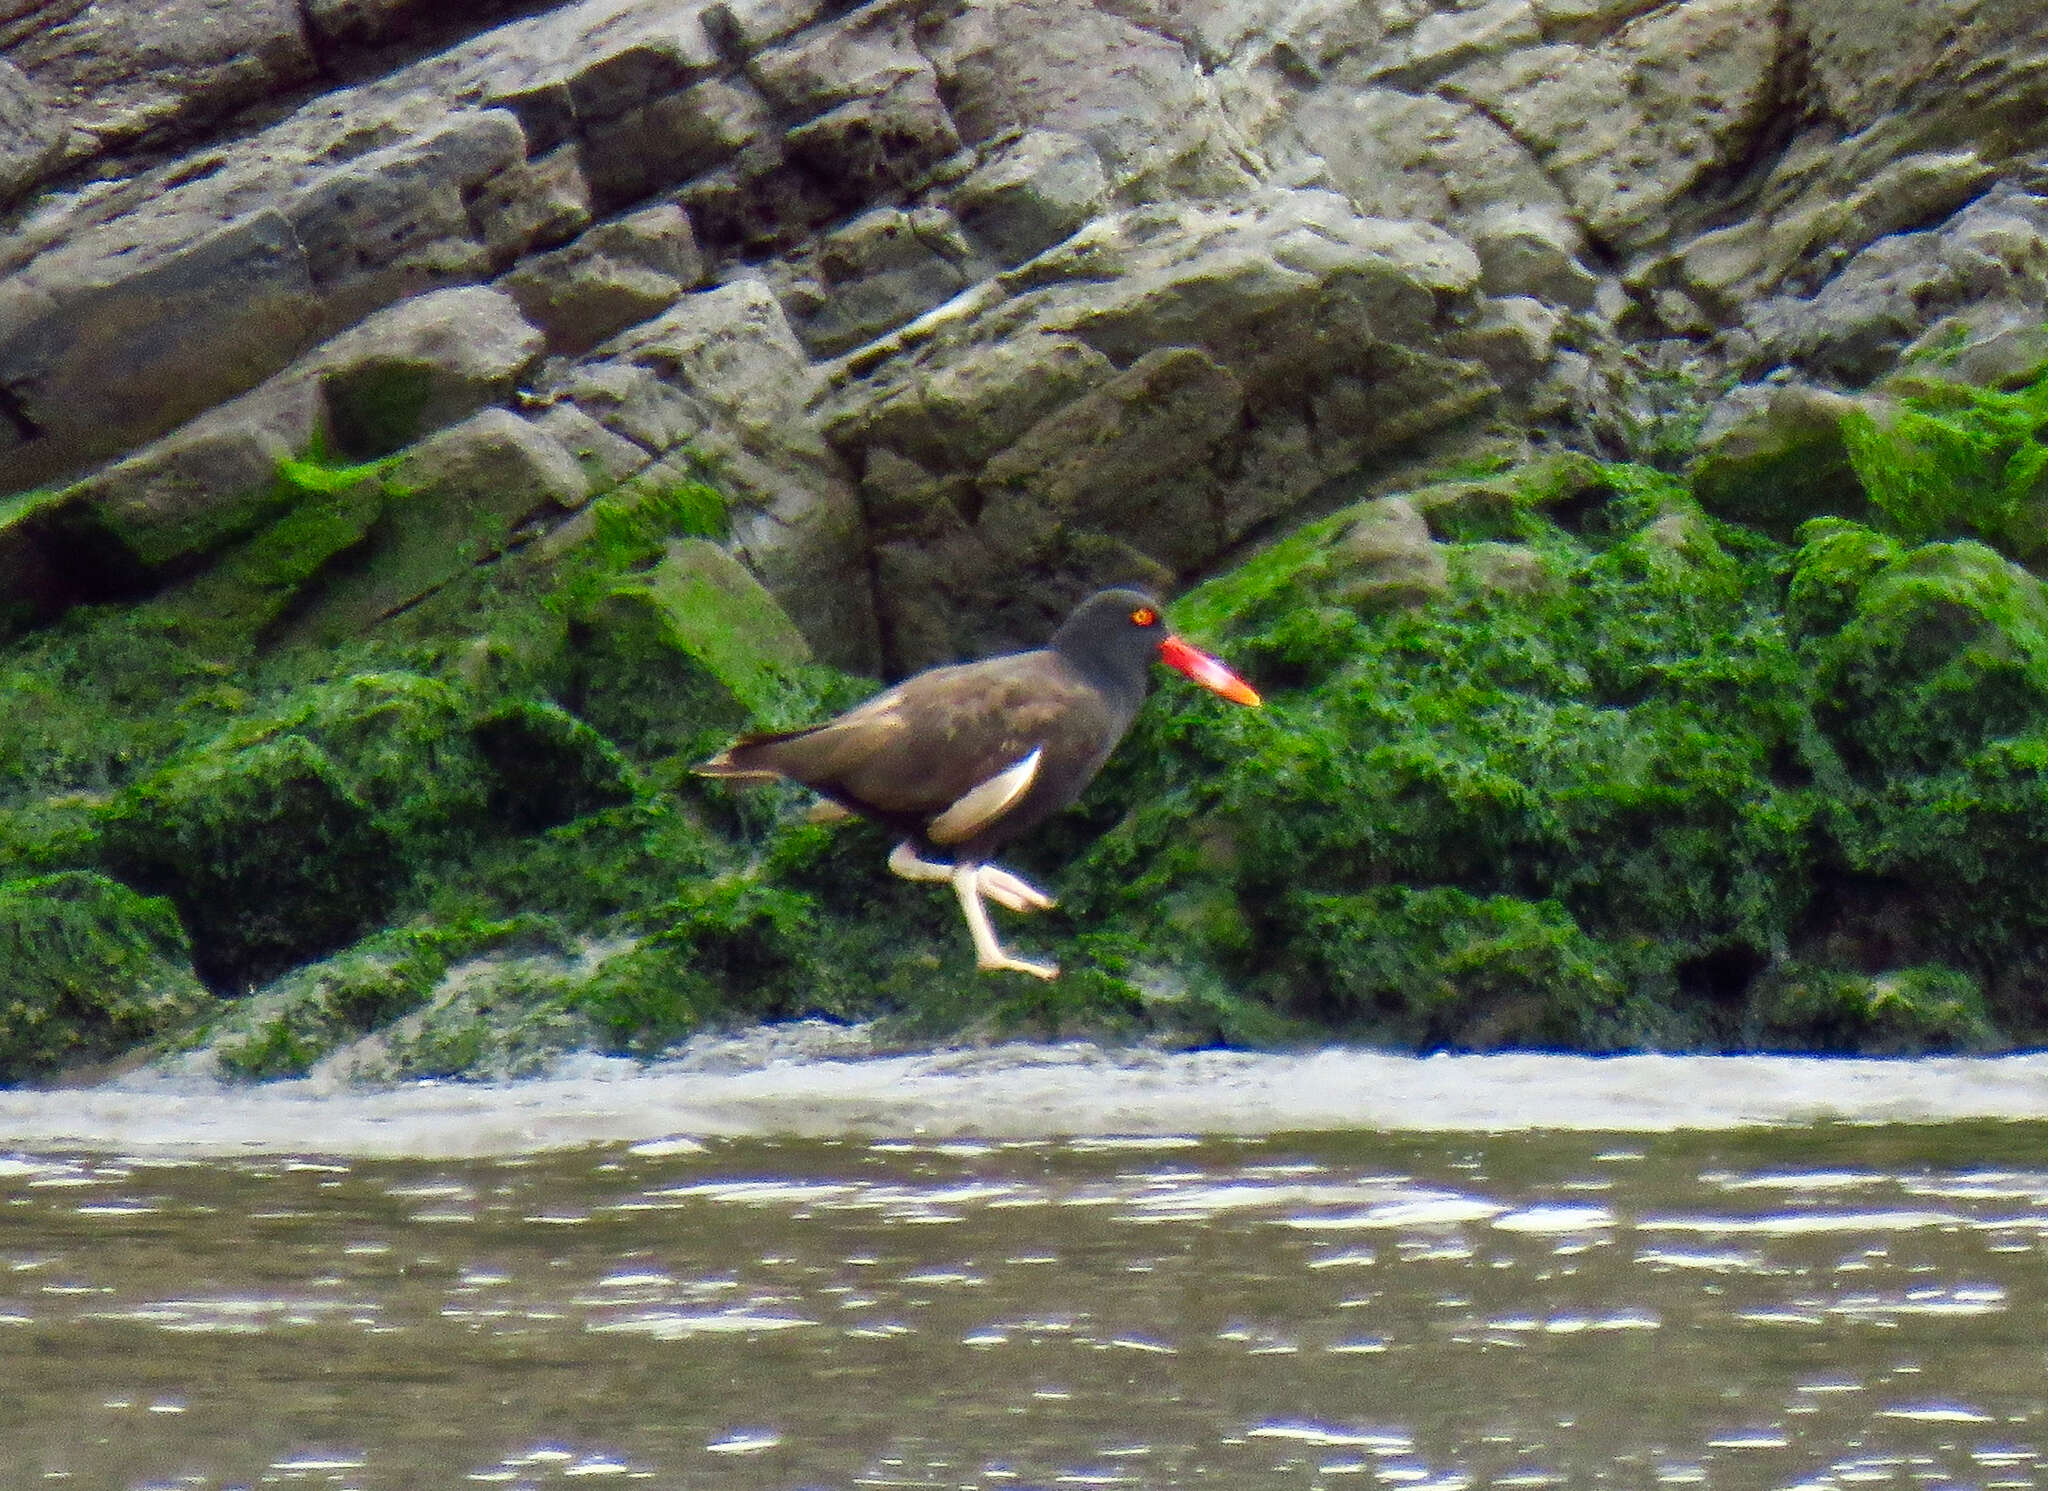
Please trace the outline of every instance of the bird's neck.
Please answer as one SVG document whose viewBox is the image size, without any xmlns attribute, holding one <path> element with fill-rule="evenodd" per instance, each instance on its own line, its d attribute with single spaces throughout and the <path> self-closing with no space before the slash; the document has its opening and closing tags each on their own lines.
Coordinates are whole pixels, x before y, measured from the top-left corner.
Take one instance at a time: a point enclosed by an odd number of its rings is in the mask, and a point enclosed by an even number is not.
<svg viewBox="0 0 2048 1491">
<path fill-rule="evenodd" d="M 1134 672 L 1128 657 L 1118 658 L 1084 645 L 1059 645 L 1057 638 L 1054 649 L 1066 664 L 1097 690 L 1126 723 L 1136 715 L 1149 689 L 1149 671 L 1142 663 Z"/>
</svg>

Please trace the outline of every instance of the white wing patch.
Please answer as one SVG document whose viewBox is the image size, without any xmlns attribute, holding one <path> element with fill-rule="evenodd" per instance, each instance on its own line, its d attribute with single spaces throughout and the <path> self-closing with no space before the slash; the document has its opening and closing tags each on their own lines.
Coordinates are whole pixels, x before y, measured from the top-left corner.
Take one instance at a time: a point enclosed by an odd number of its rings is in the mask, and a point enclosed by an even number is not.
<svg viewBox="0 0 2048 1491">
<path fill-rule="evenodd" d="M 925 835 L 935 845 L 950 845 L 971 838 L 1015 803 L 1031 786 L 1040 764 L 1043 748 L 1037 748 L 1021 760 L 972 789 L 933 820 Z"/>
</svg>

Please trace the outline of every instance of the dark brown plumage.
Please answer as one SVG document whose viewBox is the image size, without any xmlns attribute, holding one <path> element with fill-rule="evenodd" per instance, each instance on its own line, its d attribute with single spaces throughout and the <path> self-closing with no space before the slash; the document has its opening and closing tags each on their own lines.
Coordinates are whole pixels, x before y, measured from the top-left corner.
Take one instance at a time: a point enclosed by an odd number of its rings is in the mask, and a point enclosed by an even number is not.
<svg viewBox="0 0 2048 1491">
<path fill-rule="evenodd" d="M 1111 589 L 1084 600 L 1044 648 L 920 673 L 831 721 L 796 731 L 746 736 L 696 770 L 703 775 L 741 782 L 786 779 L 804 784 L 845 809 L 903 834 L 889 867 L 906 878 L 950 881 L 959 895 L 983 968 L 1008 968 L 1050 978 L 1058 968 L 1011 958 L 997 944 L 980 899 L 984 894 L 1018 912 L 1049 908 L 1051 898 L 988 861 L 1003 846 L 1077 799 L 1127 732 L 1148 690 L 1150 664 L 1160 660 L 1240 704 L 1257 704 L 1258 696 L 1223 665 L 1170 636 L 1156 602 L 1138 591 Z M 923 853 L 950 855 L 950 864 L 926 858 Z"/>
</svg>

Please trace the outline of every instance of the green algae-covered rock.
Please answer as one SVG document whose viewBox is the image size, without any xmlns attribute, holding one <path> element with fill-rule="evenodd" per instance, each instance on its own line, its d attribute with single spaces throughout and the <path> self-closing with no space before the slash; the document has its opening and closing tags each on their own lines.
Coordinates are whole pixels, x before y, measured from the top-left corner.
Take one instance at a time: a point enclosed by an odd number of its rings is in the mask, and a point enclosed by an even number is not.
<svg viewBox="0 0 2048 1491">
<path fill-rule="evenodd" d="M 0 1080 L 12 1081 L 50 1072 L 66 1065 L 109 1057 L 191 1020 L 211 1002 L 193 972 L 188 941 L 171 905 L 95 873 L 72 872 L 0 882 L 0 1064 Z"/>
<path fill-rule="evenodd" d="M 474 725 L 474 739 L 491 773 L 489 805 L 493 820 L 524 832 L 552 828 L 599 810 L 631 802 L 634 790 L 631 766 L 615 746 L 594 728 L 552 703 L 516 699 L 485 714 Z"/>
<path fill-rule="evenodd" d="M 269 716 L 237 727 L 172 762 L 118 796 L 105 819 L 104 854 L 117 871 L 173 899 L 192 931 L 200 969 L 216 986 L 237 987 L 331 950 L 365 932 L 390 909 L 397 891 L 428 858 L 447 852 L 480 824 L 487 806 L 488 782 L 465 708 L 450 686 L 410 673 L 363 674 L 298 692 Z"/>
<path fill-rule="evenodd" d="M 469 860 L 460 884 L 463 914 L 506 916 L 522 911 L 553 917 L 578 932 L 599 933 L 623 919 L 639 924 L 674 897 L 678 887 L 719 866 L 732 851 L 672 797 L 647 797 L 593 812 L 533 836 L 491 842 Z M 654 919 L 648 928 L 666 924 Z"/>
<path fill-rule="evenodd" d="M 1365 1021 L 1402 1030 L 1418 1045 L 1487 1048 L 1505 1045 L 1559 1046 L 1600 1050 L 1626 1045 L 1640 1033 L 1642 1021 L 1628 1010 L 1629 986 L 1611 954 L 1584 933 L 1559 904 L 1498 896 L 1481 898 L 1450 887 L 1414 888 L 1399 886 L 1354 895 L 1302 895 L 1291 911 L 1310 967 L 1303 998 L 1326 1005 L 1326 1015 L 1342 1025 Z"/>
<path fill-rule="evenodd" d="M 171 899 L 191 932 L 198 969 L 215 988 L 236 989 L 343 944 L 370 927 L 390 907 L 399 846 L 325 752 L 302 736 L 287 735 L 238 750 L 210 752 L 166 768 L 120 796 L 107 817 L 103 852 L 115 872 Z"/>
<path fill-rule="evenodd" d="M 1895 539 L 1846 518 L 1817 518 L 1799 528 L 1802 547 L 1797 551 L 1785 609 L 1787 629 L 1796 640 L 1836 633 L 1855 613 L 1864 584 L 1901 555 L 1902 547 Z"/>
<path fill-rule="evenodd" d="M 1692 475 L 1692 486 L 1701 503 L 1714 514 L 1748 524 L 1786 539 L 1806 520 L 1826 514 L 1854 515 L 1866 511 L 1867 503 L 1854 466 L 1845 424 L 1866 409 L 1867 402 L 1799 382 L 1765 389 L 1746 389 L 1731 397 L 1709 422 Z"/>
<path fill-rule="evenodd" d="M 1954 969 L 1935 967 L 1914 967 L 1877 975 L 1825 970 L 1794 971 L 1772 981 L 1752 1017 L 1758 1042 L 1771 1048 L 1847 1053 L 1896 1054 L 1983 1050 L 2000 1044 L 1976 980 Z"/>
<path fill-rule="evenodd" d="M 216 1067 L 226 1075 L 256 1079 L 300 1075 L 338 1049 L 425 1006 L 451 968 L 463 960 L 523 944 L 556 949 L 546 921 L 532 917 L 502 921 L 404 927 L 378 933 L 345 950 L 283 976 L 212 1023 L 206 1039 Z"/>
<path fill-rule="evenodd" d="M 810 660 L 809 648 L 778 604 L 735 558 L 707 539 L 674 542 L 652 570 L 615 583 L 588 599 L 571 621 L 576 667 L 574 710 L 626 749 L 645 756 L 668 754 L 693 742 L 736 729 L 775 706 L 792 672 Z"/>
<path fill-rule="evenodd" d="M 1670 479 L 1640 470 L 1532 470 L 1527 491 L 1508 475 L 1487 479 L 1489 520 L 1447 544 L 1455 575 L 1469 546 L 1514 542 L 1554 583 L 1513 590 L 1462 588 L 1430 608 L 1370 619 L 1317 602 L 1315 588 L 1343 516 L 1292 536 L 1176 604 L 1176 622 L 1270 690 L 1264 710 L 1245 712 L 1171 685 L 1162 689 L 1084 807 L 1100 836 L 1070 844 L 1078 858 L 1060 889 L 1078 920 L 1123 926 L 1196 983 L 1204 966 L 1274 1005 L 1407 1045 L 1614 1044 L 1697 1041 L 1720 1017 L 1685 1008 L 1672 995 L 1722 967 L 1762 968 L 1795 928 L 1809 893 L 1812 806 L 1782 767 L 1798 753 L 1804 718 L 1801 671 L 1777 621 L 1783 558 L 1773 544 L 1709 520 Z M 1417 509 L 1439 508 L 1435 488 L 1412 494 Z"/>
<path fill-rule="evenodd" d="M 276 486 L 288 499 L 284 514 L 226 554 L 212 567 L 166 597 L 166 607 L 195 636 L 223 655 L 247 654 L 289 623 L 331 565 L 361 545 L 383 513 L 389 494 L 381 467 L 334 468 L 296 460 L 283 466 Z"/>
<path fill-rule="evenodd" d="M 2030 563 L 2048 553 L 2048 375 L 2016 391 L 1976 388 L 1939 379 L 1894 381 L 1903 398 L 1899 405 L 1850 415 L 1843 429 L 1857 477 L 1870 500 L 1902 537 L 1911 541 L 1972 536 Z"/>
<path fill-rule="evenodd" d="M 2023 732 L 2033 721 L 2048 720 L 2048 599 L 2038 578 L 1979 543 L 1964 541 L 1923 545 L 1885 563 L 1856 588 L 1852 611 L 1836 633 L 1815 643 L 1814 711 L 1817 722 L 1854 769 L 1927 771 L 1951 765 L 1991 739 Z M 1838 552 L 1852 537 L 1837 529 L 1823 545 Z"/>
</svg>

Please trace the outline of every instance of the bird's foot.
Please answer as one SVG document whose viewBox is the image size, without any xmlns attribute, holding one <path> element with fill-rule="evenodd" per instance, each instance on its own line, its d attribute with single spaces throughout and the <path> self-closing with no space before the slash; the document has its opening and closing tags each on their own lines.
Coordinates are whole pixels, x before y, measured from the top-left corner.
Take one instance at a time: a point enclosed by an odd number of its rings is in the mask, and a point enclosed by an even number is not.
<svg viewBox="0 0 2048 1491">
<path fill-rule="evenodd" d="M 1019 877 L 993 864 L 983 864 L 978 871 L 979 888 L 985 896 L 1014 913 L 1028 913 L 1052 909 L 1057 903 L 1055 899 Z"/>
<path fill-rule="evenodd" d="M 1058 980 L 1061 968 L 1055 963 L 1043 963 L 1017 958 L 1002 952 L 999 947 L 992 958 L 985 954 L 978 956 L 977 965 L 981 971 L 1014 971 L 1031 975 L 1045 981 Z"/>
<path fill-rule="evenodd" d="M 1049 981 L 1060 976 L 1057 964 L 1037 963 L 1013 957 L 1004 951 L 996 937 L 983 901 L 987 866 L 971 864 L 953 866 L 951 880 L 969 927 L 976 953 L 977 966 L 984 971 L 1016 971 Z M 1000 872 L 1005 880 L 1014 881 L 1006 872 Z M 1017 888 L 1030 889 L 1016 881 Z"/>
</svg>

